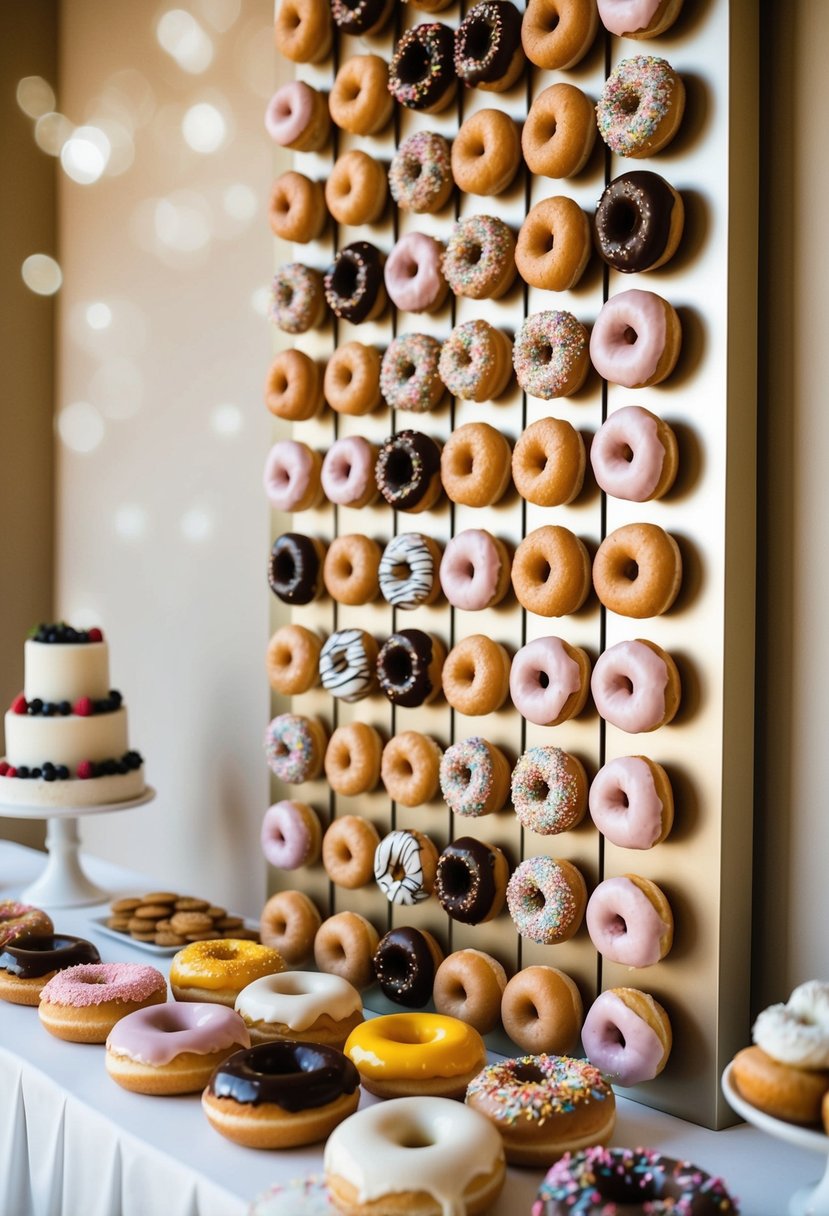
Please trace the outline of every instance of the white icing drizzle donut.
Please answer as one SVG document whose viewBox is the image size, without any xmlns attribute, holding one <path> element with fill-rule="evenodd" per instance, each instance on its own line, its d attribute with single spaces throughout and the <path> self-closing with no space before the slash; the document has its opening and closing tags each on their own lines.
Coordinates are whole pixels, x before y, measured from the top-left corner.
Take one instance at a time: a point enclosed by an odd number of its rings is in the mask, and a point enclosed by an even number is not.
<svg viewBox="0 0 829 1216">
<path fill-rule="evenodd" d="M 381 559 L 378 572 L 381 593 L 388 603 L 397 608 L 407 610 L 416 608 L 427 600 L 432 593 L 436 574 L 434 557 L 423 536 L 418 533 L 401 533 L 388 542 Z"/>
<path fill-rule="evenodd" d="M 395 830 L 382 839 L 375 852 L 374 867 L 375 880 L 390 903 L 412 905 L 429 897 L 424 885 L 424 874 L 421 843 L 416 834 L 405 830 Z"/>
<path fill-rule="evenodd" d="M 359 629 L 348 629 L 334 632 L 328 638 L 321 649 L 319 663 L 320 680 L 324 688 L 334 696 L 345 701 L 356 701 L 368 695 L 372 688 L 374 680 L 374 664 L 368 650 L 366 632 Z"/>
<path fill-rule="evenodd" d="M 252 982 L 242 990 L 236 1000 L 235 1009 L 248 1023 L 261 1022 L 286 1026 L 294 1032 L 305 1032 L 326 1013 L 336 1022 L 362 1011 L 362 1002 L 358 991 L 344 979 L 332 974 L 296 971 L 287 971 L 276 975 L 266 976 Z"/>
<path fill-rule="evenodd" d="M 775 1004 L 762 1011 L 755 1022 L 752 1033 L 754 1042 L 773 1059 L 783 1064 L 806 1069 L 829 1069 L 829 983 L 811 979 L 794 990 L 786 1004 Z"/>
</svg>

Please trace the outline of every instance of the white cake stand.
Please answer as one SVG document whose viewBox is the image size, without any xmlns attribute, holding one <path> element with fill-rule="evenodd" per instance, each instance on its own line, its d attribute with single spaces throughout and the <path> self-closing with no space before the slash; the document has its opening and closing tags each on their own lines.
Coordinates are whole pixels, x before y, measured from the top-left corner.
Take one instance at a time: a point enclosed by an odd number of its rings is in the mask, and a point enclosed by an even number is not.
<svg viewBox="0 0 829 1216">
<path fill-rule="evenodd" d="M 35 820 L 47 819 L 46 847 L 49 856 L 43 873 L 21 893 L 21 900 L 46 908 L 70 908 L 102 903 L 109 899 L 109 893 L 92 882 L 84 871 L 79 856 L 80 842 L 78 818 L 82 816 L 130 810 L 151 802 L 155 796 L 155 790 L 148 785 L 141 795 L 133 799 L 109 804 L 67 808 L 19 806 L 0 803 L 0 815 L 11 818 Z"/>
<path fill-rule="evenodd" d="M 821 1154 L 828 1163 L 823 1176 L 817 1184 L 799 1189 L 790 1199 L 788 1209 L 789 1216 L 829 1216 L 829 1137 L 821 1132 L 783 1121 L 767 1114 L 750 1105 L 736 1090 L 731 1081 L 732 1064 L 724 1069 L 721 1082 L 723 1092 L 730 1106 L 748 1122 L 773 1137 Z"/>
</svg>

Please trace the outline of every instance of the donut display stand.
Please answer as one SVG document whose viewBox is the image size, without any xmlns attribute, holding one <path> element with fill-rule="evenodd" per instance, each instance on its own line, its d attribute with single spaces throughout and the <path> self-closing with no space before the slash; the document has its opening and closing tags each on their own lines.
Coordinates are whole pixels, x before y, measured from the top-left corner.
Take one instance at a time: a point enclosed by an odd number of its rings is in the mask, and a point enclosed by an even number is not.
<svg viewBox="0 0 829 1216">
<path fill-rule="evenodd" d="M 449 398 L 422 414 L 381 406 L 359 417 L 336 412 L 326 404 L 308 420 L 274 424 L 274 440 L 290 437 L 323 454 L 340 438 L 360 435 L 375 445 L 409 427 L 443 444 L 464 424 L 486 422 L 514 445 L 529 426 L 549 416 L 566 421 L 589 443 L 607 418 L 622 407 L 639 405 L 670 425 L 678 440 L 679 470 L 671 491 L 656 501 L 626 502 L 601 492 L 588 465 L 583 488 L 567 506 L 541 507 L 520 497 L 513 484 L 495 505 L 472 508 L 441 495 L 431 510 L 393 511 L 384 501 L 358 508 L 325 502 L 294 515 L 272 515 L 272 540 L 289 530 L 325 542 L 358 532 L 384 546 L 397 534 L 420 531 L 443 547 L 462 531 L 483 528 L 514 551 L 527 535 L 549 525 L 566 529 L 585 545 L 591 564 L 603 539 L 625 524 L 659 525 L 677 543 L 684 567 L 679 595 L 665 614 L 643 620 L 618 615 L 602 606 L 591 588 L 584 605 L 562 617 L 545 617 L 523 609 L 511 588 L 500 603 L 476 612 L 450 606 L 444 595 L 408 611 L 379 598 L 361 606 L 337 603 L 325 593 L 293 609 L 272 596 L 272 628 L 292 620 L 327 637 L 336 630 L 362 629 L 381 645 L 398 629 L 416 629 L 436 636 L 448 650 L 476 635 L 502 644 L 511 660 L 523 645 L 551 634 L 586 653 L 592 667 L 612 645 L 643 639 L 663 648 L 676 664 L 683 691 L 674 721 L 647 733 L 628 734 L 600 717 L 589 695 L 582 711 L 553 728 L 522 718 L 509 697 L 495 713 L 464 715 L 442 696 L 416 708 L 395 707 L 380 692 L 349 703 L 317 687 L 272 706 L 323 720 L 329 733 L 350 722 L 369 723 L 386 741 L 404 730 L 422 732 L 441 746 L 479 735 L 505 752 L 512 767 L 527 748 L 552 744 L 579 758 L 590 780 L 613 758 L 642 754 L 665 768 L 673 788 L 677 814 L 668 838 L 648 851 L 621 848 L 602 837 L 588 817 L 559 835 L 540 835 L 521 825 L 511 806 L 476 819 L 454 815 L 440 797 L 414 808 L 393 802 L 382 786 L 353 798 L 337 794 L 321 778 L 288 788 L 274 781 L 272 800 L 293 797 L 315 808 L 324 824 L 353 813 L 370 820 L 380 837 L 407 828 L 427 835 L 439 852 L 456 837 L 472 835 L 504 851 L 512 871 L 528 857 L 561 858 L 577 866 L 591 892 L 603 879 L 634 873 L 655 883 L 667 896 L 676 926 L 673 947 L 662 961 L 635 971 L 599 957 L 583 924 L 569 940 L 550 947 L 519 936 L 507 910 L 478 926 L 451 920 L 434 896 L 411 906 L 391 905 L 374 882 L 351 891 L 332 884 L 321 863 L 288 872 L 271 870 L 271 889 L 300 888 L 326 916 L 346 909 L 364 915 L 382 935 L 391 927 L 411 926 L 432 932 L 446 954 L 469 946 L 493 955 L 510 975 L 537 963 L 557 967 L 577 982 L 586 1012 L 600 990 L 622 986 L 641 988 L 666 1008 L 673 1028 L 673 1050 L 661 1076 L 622 1092 L 650 1105 L 712 1128 L 734 1121 L 718 1085 L 723 1064 L 748 1037 L 753 791 L 755 443 L 756 426 L 757 12 L 750 0 L 687 0 L 676 26 L 651 41 L 612 37 L 601 26 L 588 54 L 574 67 L 552 72 L 529 65 L 504 93 L 460 86 L 450 107 L 429 115 L 395 104 L 392 119 L 376 134 L 357 136 L 335 127 L 322 152 L 274 152 L 274 177 L 290 168 L 325 184 L 342 154 L 360 149 L 387 167 L 401 141 L 418 130 L 453 139 L 463 123 L 479 110 L 497 110 L 521 126 L 537 96 L 554 84 L 576 86 L 595 105 L 611 72 L 622 60 L 645 54 L 665 58 L 685 82 L 686 106 L 679 132 L 666 149 L 644 160 L 617 157 L 598 136 L 584 167 L 567 179 L 532 175 L 522 159 L 511 185 L 495 197 L 454 192 L 436 213 L 414 214 L 388 200 L 377 222 L 351 227 L 329 221 L 320 237 L 305 244 L 275 243 L 275 265 L 298 261 L 324 273 L 339 249 L 368 240 L 386 256 L 406 234 L 422 233 L 446 243 L 457 220 L 484 214 L 506 222 L 515 237 L 530 209 L 549 197 L 566 195 L 591 219 L 603 190 L 621 174 L 643 169 L 662 175 L 683 197 L 686 224 L 676 255 L 657 270 L 627 275 L 606 265 L 594 251 L 577 285 L 555 293 L 525 284 L 520 275 L 496 300 L 449 295 L 436 311 L 407 314 L 388 305 L 376 319 L 353 325 L 329 314 L 323 325 L 296 336 L 275 332 L 275 350 L 293 346 L 324 366 L 335 349 L 355 340 L 383 352 L 395 336 L 420 332 L 444 342 L 457 324 L 483 320 L 513 338 L 527 316 L 551 309 L 569 311 L 590 330 L 607 300 L 629 289 L 652 291 L 674 306 L 682 329 L 680 358 L 667 380 L 636 390 L 605 381 L 592 366 L 573 395 L 546 400 L 523 393 L 514 376 L 496 400 Z M 335 31 L 332 53 L 318 64 L 279 62 L 277 84 L 295 77 L 328 94 L 342 65 L 360 54 L 389 60 L 405 29 L 435 20 L 455 29 L 473 4 L 466 0 L 433 13 L 399 2 L 381 33 L 360 38 Z M 382 1011 L 395 1008 L 370 991 L 366 1003 Z M 507 1036 L 494 1034 L 490 1045 L 513 1052 Z"/>
</svg>

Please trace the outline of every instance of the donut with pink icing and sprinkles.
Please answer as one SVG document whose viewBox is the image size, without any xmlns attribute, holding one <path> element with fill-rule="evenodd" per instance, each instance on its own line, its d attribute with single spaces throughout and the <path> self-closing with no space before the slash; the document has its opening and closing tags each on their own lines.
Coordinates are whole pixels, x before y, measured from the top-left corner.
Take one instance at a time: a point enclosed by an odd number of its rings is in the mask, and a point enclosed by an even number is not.
<svg viewBox="0 0 829 1216">
<path fill-rule="evenodd" d="M 542 856 L 526 858 L 516 869 L 509 881 L 507 889 L 507 903 L 510 914 L 520 936 L 541 944 L 551 945 L 569 940 L 578 930 L 582 922 L 587 901 L 586 884 L 580 871 L 571 863 L 565 860 Z"/>
<path fill-rule="evenodd" d="M 514 367 L 519 384 L 531 396 L 544 400 L 569 396 L 578 391 L 584 382 L 590 366 L 588 334 L 585 328 L 572 313 L 562 310 L 551 310 L 532 314 L 524 320 L 516 335 L 513 356 Z"/>
<path fill-rule="evenodd" d="M 58 1038 L 71 1042 L 104 1043 L 117 1020 L 138 1009 L 167 1001 L 167 982 L 163 974 L 154 967 L 132 963 L 97 963 L 77 965 L 58 972 L 42 988 L 39 1009 L 40 1020 L 45 1029 Z"/>
<path fill-rule="evenodd" d="M 483 320 L 478 319 L 456 325 L 442 347 L 439 362 L 439 376 L 453 397 L 481 402 L 499 397 L 505 390 L 512 371 L 512 344 L 506 335 Z"/>
</svg>

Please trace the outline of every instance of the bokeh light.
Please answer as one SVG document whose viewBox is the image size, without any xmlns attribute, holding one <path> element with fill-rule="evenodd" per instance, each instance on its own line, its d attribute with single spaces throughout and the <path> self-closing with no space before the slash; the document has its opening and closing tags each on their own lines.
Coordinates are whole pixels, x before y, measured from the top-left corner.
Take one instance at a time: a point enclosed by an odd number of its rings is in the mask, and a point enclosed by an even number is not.
<svg viewBox="0 0 829 1216">
<path fill-rule="evenodd" d="M 89 399 L 107 419 L 124 420 L 135 416 L 139 411 L 143 403 L 143 385 L 141 373 L 138 366 L 127 358 L 108 358 L 96 370 L 90 378 L 88 390 Z"/>
<path fill-rule="evenodd" d="M 244 183 L 236 183 L 225 188 L 222 193 L 222 202 L 225 212 L 234 219 L 244 223 L 250 222 L 256 214 L 258 207 L 257 197 L 253 189 Z"/>
<path fill-rule="evenodd" d="M 189 147 L 202 154 L 211 154 L 217 151 L 224 143 L 227 132 L 227 124 L 221 112 L 213 104 L 202 102 L 190 107 L 185 113 L 182 120 L 182 134 Z"/>
<path fill-rule="evenodd" d="M 56 100 L 54 91 L 45 79 L 36 75 L 22 78 L 18 83 L 16 94 L 16 99 L 19 107 L 29 118 L 36 119 L 55 109 Z"/>
<path fill-rule="evenodd" d="M 206 206 L 198 196 L 182 191 L 156 201 L 154 208 L 154 230 L 158 242 L 169 249 L 185 253 L 192 253 L 203 249 L 209 244 L 211 236 L 210 222 Z"/>
<path fill-rule="evenodd" d="M 214 527 L 213 516 L 203 507 L 192 507 L 183 514 L 180 520 L 180 530 L 186 540 L 196 543 L 204 542 L 212 535 Z"/>
<path fill-rule="evenodd" d="M 202 26 L 192 14 L 182 9 L 172 9 L 167 11 L 160 17 L 156 29 L 156 36 L 161 47 L 175 60 L 179 67 L 191 74 L 199 74 L 205 71 L 212 63 L 214 52 L 212 41 Z"/>
<path fill-rule="evenodd" d="M 226 33 L 237 21 L 241 12 L 242 0 L 193 0 L 192 7 L 201 17 L 219 33 Z"/>
<path fill-rule="evenodd" d="M 109 305 L 101 301 L 97 301 L 87 305 L 85 311 L 85 319 L 88 326 L 93 330 L 97 331 L 104 330 L 110 327 L 112 323 L 112 311 Z"/>
<path fill-rule="evenodd" d="M 29 289 L 37 294 L 46 296 L 55 294 L 61 287 L 63 280 L 61 268 L 55 259 L 48 255 L 42 254 L 32 254 L 25 259 L 21 267 L 21 275 L 25 284 Z"/>
<path fill-rule="evenodd" d="M 35 125 L 34 134 L 35 141 L 40 149 L 46 153 L 56 157 L 60 155 L 63 147 L 73 132 L 73 125 L 65 115 L 55 111 L 51 111 L 38 118 Z"/>
<path fill-rule="evenodd" d="M 141 539 L 146 533 L 148 529 L 148 515 L 146 509 L 139 504 L 131 503 L 125 503 L 116 508 L 113 518 L 113 526 L 116 534 L 125 540 L 135 541 Z"/>
<path fill-rule="evenodd" d="M 231 437 L 236 435 L 241 431 L 243 423 L 243 415 L 241 410 L 236 404 L 224 403 L 215 406 L 211 413 L 210 424 L 212 431 L 216 434 L 223 437 Z"/>
<path fill-rule="evenodd" d="M 105 431 L 105 423 L 100 413 L 91 403 L 84 401 L 77 401 L 63 408 L 57 416 L 57 426 L 59 437 L 67 448 L 79 454 L 86 454 L 95 450 L 103 440 Z"/>
<path fill-rule="evenodd" d="M 77 183 L 87 185 L 96 182 L 103 174 L 110 158 L 111 146 L 108 138 L 100 128 L 92 126 L 77 127 L 63 145 L 60 154 L 61 165 L 68 176 Z"/>
</svg>

